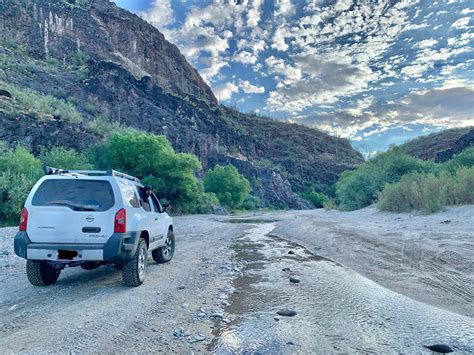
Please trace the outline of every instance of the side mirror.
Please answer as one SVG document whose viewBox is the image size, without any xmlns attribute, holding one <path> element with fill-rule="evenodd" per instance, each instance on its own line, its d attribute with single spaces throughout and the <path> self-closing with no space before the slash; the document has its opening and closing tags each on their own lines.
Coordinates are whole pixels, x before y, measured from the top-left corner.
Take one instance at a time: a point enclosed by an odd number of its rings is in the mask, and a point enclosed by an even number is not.
<svg viewBox="0 0 474 355">
<path fill-rule="evenodd" d="M 163 211 L 164 212 L 165 212 L 170 208 L 170 204 L 164 204 L 162 205 Z"/>
</svg>

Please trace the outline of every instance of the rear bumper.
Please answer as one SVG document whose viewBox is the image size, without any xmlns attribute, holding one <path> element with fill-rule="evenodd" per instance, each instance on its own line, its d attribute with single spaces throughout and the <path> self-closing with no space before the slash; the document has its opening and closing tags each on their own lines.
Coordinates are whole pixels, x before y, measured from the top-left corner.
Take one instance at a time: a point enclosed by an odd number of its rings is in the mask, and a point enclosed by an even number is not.
<svg viewBox="0 0 474 355">
<path fill-rule="evenodd" d="M 115 263 L 126 263 L 132 258 L 136 251 L 139 238 L 139 232 L 115 233 L 111 236 L 105 244 L 93 244 L 33 243 L 29 238 L 27 232 L 18 232 L 14 241 L 14 249 L 16 254 L 20 257 L 31 260 L 60 261 L 68 262 L 87 261 L 105 261 Z M 72 260 L 68 260 L 58 259 L 58 250 L 66 250 L 77 251 L 78 255 Z"/>
</svg>

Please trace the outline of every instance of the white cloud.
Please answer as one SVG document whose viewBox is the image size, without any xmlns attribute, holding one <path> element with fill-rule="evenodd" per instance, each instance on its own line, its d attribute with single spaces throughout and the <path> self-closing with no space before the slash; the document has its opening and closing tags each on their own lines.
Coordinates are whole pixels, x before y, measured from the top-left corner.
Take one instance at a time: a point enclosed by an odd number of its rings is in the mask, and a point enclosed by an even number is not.
<svg viewBox="0 0 474 355">
<path fill-rule="evenodd" d="M 276 6 L 275 17 L 281 16 L 285 16 L 293 14 L 295 12 L 295 8 L 291 0 L 276 0 L 275 3 Z"/>
<path fill-rule="evenodd" d="M 420 48 L 427 48 L 432 47 L 438 43 L 438 41 L 434 39 L 425 39 L 427 40 L 423 40 L 419 42 L 418 42 L 417 46 Z"/>
<path fill-rule="evenodd" d="M 277 85 L 277 89 L 271 92 L 267 102 L 268 108 L 273 111 L 300 112 L 315 105 L 331 104 L 337 102 L 341 96 L 351 95 L 366 89 L 369 82 L 376 79 L 378 74 L 373 72 L 368 65 L 353 62 L 349 57 L 339 54 L 320 56 L 313 54 L 307 54 L 292 57 L 295 63 L 294 67 L 286 65 L 280 60 L 271 57 L 267 59 L 267 64 L 273 65 L 274 72 L 285 74 L 283 80 Z M 297 74 L 290 77 L 291 73 Z"/>
<path fill-rule="evenodd" d="M 269 56 L 265 61 L 270 73 L 274 73 L 283 77 L 283 83 L 291 84 L 302 79 L 302 73 L 300 69 L 292 66 L 286 62 L 282 59 L 277 58 L 274 56 Z"/>
<path fill-rule="evenodd" d="M 214 89 L 214 93 L 215 95 L 219 101 L 226 101 L 231 99 L 233 94 L 238 92 L 239 91 L 239 87 L 232 82 L 227 83 L 219 86 L 215 88 Z"/>
<path fill-rule="evenodd" d="M 273 36 L 273 42 L 271 46 L 271 47 L 280 51 L 287 51 L 289 48 L 288 44 L 285 41 L 286 30 L 282 27 L 278 27 Z"/>
<path fill-rule="evenodd" d="M 141 17 L 156 27 L 160 29 L 174 22 L 175 21 L 174 12 L 171 6 L 171 0 L 154 0 L 149 10 L 139 13 Z"/>
<path fill-rule="evenodd" d="M 263 0 L 253 0 L 252 5 L 248 12 L 247 16 L 248 24 L 250 27 L 254 27 L 258 25 L 261 19 L 261 8 L 263 4 Z"/>
<path fill-rule="evenodd" d="M 350 8 L 351 4 L 352 4 L 352 0 L 340 0 L 336 2 L 335 6 L 335 10 L 338 11 L 344 11 Z"/>
<path fill-rule="evenodd" d="M 313 126 L 333 134 L 348 138 L 360 136 L 359 132 L 371 127 L 377 127 L 377 132 L 386 127 L 399 126 L 409 124 L 416 124 L 445 127 L 462 127 L 474 125 L 474 114 L 472 108 L 472 102 L 474 102 L 474 85 L 470 84 L 466 87 L 466 82 L 460 81 L 448 81 L 436 89 L 415 91 L 393 102 L 381 104 L 374 102 L 364 110 L 364 115 L 353 115 L 351 111 L 343 110 L 337 110 L 330 113 L 315 115 L 307 115 L 296 118 L 299 123 Z"/>
<path fill-rule="evenodd" d="M 265 88 L 262 86 L 257 86 L 252 84 L 248 81 L 241 81 L 239 84 L 239 86 L 242 90 L 243 92 L 253 94 L 261 94 L 265 92 Z"/>
<path fill-rule="evenodd" d="M 167 26 L 171 24 L 175 21 L 175 17 L 174 12 L 171 5 L 171 0 L 154 0 L 149 10 L 140 12 L 137 14 L 143 18 L 143 19 L 159 29 L 167 38 L 172 38 L 172 31 L 169 30 Z"/>
<path fill-rule="evenodd" d="M 233 56 L 233 60 L 244 64 L 255 64 L 258 60 L 257 55 L 256 57 L 253 53 L 246 51 L 242 51 L 237 53 Z"/>
<path fill-rule="evenodd" d="M 468 29 L 469 27 L 470 17 L 465 17 L 457 20 L 451 25 L 451 28 L 462 29 Z"/>
</svg>

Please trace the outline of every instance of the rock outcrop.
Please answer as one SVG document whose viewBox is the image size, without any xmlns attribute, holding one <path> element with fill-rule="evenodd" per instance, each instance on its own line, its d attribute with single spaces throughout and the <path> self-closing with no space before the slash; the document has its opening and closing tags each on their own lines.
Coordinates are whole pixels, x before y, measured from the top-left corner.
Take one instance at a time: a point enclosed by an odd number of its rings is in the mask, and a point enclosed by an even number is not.
<svg viewBox="0 0 474 355">
<path fill-rule="evenodd" d="M 463 135 L 457 140 L 454 143 L 451 147 L 443 151 L 438 152 L 435 158 L 435 162 L 444 162 L 449 160 L 455 155 L 460 153 L 464 150 L 474 145 L 474 128 Z"/>
<path fill-rule="evenodd" d="M 416 157 L 425 160 L 432 160 L 436 162 L 444 162 L 450 160 L 454 155 L 459 153 L 473 145 L 474 145 L 474 127 L 466 127 L 462 128 L 456 128 L 444 130 L 437 133 L 433 133 L 428 135 L 419 137 L 394 148 L 396 150 Z"/>
</svg>

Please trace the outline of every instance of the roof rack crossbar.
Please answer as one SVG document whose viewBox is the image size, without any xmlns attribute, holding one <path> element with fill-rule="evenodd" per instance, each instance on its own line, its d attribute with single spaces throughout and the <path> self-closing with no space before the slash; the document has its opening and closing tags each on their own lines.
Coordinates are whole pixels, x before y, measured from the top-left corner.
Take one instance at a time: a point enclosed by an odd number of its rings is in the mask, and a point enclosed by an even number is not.
<svg viewBox="0 0 474 355">
<path fill-rule="evenodd" d="M 69 170 L 61 169 L 45 166 L 44 165 L 43 169 L 46 175 L 54 175 L 71 174 L 99 176 L 114 176 L 130 180 L 135 182 L 140 183 L 139 179 L 133 176 L 114 170 Z"/>
<path fill-rule="evenodd" d="M 64 173 L 77 174 L 88 175 L 107 175 L 107 171 L 91 170 L 65 170 L 61 172 Z"/>
<path fill-rule="evenodd" d="M 108 170 L 108 175 L 115 176 L 127 179 L 135 182 L 140 183 L 140 181 L 139 179 L 135 177 L 115 170 L 110 170 L 109 172 Z"/>
</svg>

